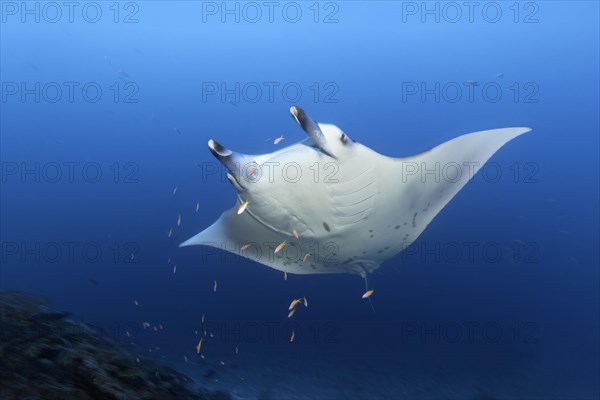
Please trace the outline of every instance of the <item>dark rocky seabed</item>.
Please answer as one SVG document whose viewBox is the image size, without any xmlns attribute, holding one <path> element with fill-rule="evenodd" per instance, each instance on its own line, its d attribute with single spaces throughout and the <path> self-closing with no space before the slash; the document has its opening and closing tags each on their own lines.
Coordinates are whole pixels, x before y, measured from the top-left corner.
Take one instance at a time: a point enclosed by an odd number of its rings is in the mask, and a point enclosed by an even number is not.
<svg viewBox="0 0 600 400">
<path fill-rule="evenodd" d="M 68 313 L 52 311 L 48 308 L 46 299 L 19 292 L 0 291 L 0 400 L 33 400 L 44 399 L 48 400 L 129 399 L 227 400 L 232 398 L 228 393 L 197 389 L 190 378 L 172 369 L 143 358 L 131 349 L 125 348 L 111 340 L 106 333 L 97 328 L 70 320 Z"/>
</svg>

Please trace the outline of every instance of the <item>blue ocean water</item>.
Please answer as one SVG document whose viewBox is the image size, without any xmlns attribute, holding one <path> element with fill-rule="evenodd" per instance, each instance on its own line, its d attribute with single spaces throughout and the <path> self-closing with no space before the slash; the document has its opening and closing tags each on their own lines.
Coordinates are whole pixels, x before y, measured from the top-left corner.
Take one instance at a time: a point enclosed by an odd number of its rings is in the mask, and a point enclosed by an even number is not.
<svg viewBox="0 0 600 400">
<path fill-rule="evenodd" d="M 599 56 L 599 6 L 591 1 L 487 2 L 225 2 L 167 1 L 54 3 L 2 1 L 0 150 L 2 170 L 0 287 L 48 296 L 55 308 L 72 311 L 73 318 L 106 328 L 115 339 L 192 376 L 200 385 L 227 390 L 236 398 L 512 398 L 593 399 L 599 396 Z M 210 138 L 248 155 L 270 152 L 306 138 L 287 111 L 296 104 L 317 120 L 335 124 L 360 143 L 388 156 L 410 156 L 466 133 L 502 127 L 527 126 L 534 130 L 508 143 L 439 214 L 412 247 L 388 261 L 371 278 L 374 311 L 361 297 L 365 283 L 353 275 L 288 275 L 231 254 L 200 247 L 178 248 L 178 244 L 204 229 L 235 204 L 235 191 L 205 144 Z M 291 320 L 286 317 L 290 300 L 305 295 L 310 303 Z M 196 353 L 196 343 L 206 330 L 202 359 Z M 273 138 L 283 135 L 285 140 L 274 146 Z"/>
</svg>

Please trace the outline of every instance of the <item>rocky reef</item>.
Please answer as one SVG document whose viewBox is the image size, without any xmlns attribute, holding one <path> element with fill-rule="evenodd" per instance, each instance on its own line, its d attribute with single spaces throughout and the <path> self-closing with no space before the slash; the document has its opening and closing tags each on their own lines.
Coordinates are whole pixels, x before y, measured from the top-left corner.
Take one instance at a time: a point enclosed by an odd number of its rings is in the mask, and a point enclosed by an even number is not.
<svg viewBox="0 0 600 400">
<path fill-rule="evenodd" d="M 19 292 L 0 291 L 0 399 L 36 400 L 40 399 L 55 400 L 86 399 L 127 400 L 133 399 L 226 400 L 231 398 L 228 393 L 203 391 L 193 388 L 191 379 L 172 369 L 144 359 L 129 348 L 124 348 L 110 339 L 104 332 L 91 326 L 70 320 L 68 313 L 56 312 L 49 309 L 44 299 Z"/>
</svg>

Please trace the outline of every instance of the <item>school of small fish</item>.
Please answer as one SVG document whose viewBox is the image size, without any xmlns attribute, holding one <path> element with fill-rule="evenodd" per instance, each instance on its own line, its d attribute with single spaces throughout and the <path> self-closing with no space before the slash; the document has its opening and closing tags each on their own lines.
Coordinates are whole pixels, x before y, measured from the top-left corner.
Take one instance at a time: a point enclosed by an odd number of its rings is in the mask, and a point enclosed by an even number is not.
<svg viewBox="0 0 600 400">
<path fill-rule="evenodd" d="M 296 310 L 296 306 L 300 303 L 303 303 L 305 307 L 308 307 L 308 302 L 305 296 L 301 297 L 303 298 L 293 299 L 291 302 L 288 308 L 289 313 L 288 314 L 288 318 L 290 318 L 294 315 Z"/>
</svg>

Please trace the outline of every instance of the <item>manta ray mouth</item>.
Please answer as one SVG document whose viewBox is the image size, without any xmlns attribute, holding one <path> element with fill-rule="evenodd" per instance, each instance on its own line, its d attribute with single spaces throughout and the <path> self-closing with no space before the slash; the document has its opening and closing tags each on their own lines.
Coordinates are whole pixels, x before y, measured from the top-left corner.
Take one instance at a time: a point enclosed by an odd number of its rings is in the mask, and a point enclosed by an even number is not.
<svg viewBox="0 0 600 400">
<path fill-rule="evenodd" d="M 246 190 L 240 183 L 236 177 L 232 174 L 228 172 L 227 175 L 227 177 L 230 182 L 238 192 L 241 192 L 239 193 L 246 191 Z"/>
</svg>

